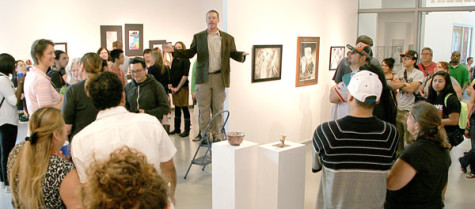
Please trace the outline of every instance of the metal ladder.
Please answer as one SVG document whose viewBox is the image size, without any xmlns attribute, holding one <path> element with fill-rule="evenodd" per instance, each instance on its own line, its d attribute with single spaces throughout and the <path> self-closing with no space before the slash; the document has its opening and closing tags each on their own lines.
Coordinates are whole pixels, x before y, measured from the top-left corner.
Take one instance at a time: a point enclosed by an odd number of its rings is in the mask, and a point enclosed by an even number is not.
<svg viewBox="0 0 475 209">
<path fill-rule="evenodd" d="M 226 118 L 220 130 L 220 132 L 224 134 L 224 139 L 222 140 L 227 140 L 225 126 L 229 118 L 230 114 L 228 110 L 223 110 L 212 117 L 207 126 L 204 133 L 202 134 L 202 138 L 200 141 L 196 151 L 192 159 L 184 177 L 184 179 L 186 179 L 192 165 L 194 164 L 203 166 L 202 171 L 204 171 L 205 167 L 209 164 L 211 164 L 211 160 L 212 154 L 211 148 L 213 140 L 209 138 L 208 133 L 212 123 L 218 115 L 222 114 L 227 113 Z M 199 152 L 202 147 L 207 149 L 206 150 L 204 154 L 204 155 L 197 157 L 197 156 Z"/>
</svg>

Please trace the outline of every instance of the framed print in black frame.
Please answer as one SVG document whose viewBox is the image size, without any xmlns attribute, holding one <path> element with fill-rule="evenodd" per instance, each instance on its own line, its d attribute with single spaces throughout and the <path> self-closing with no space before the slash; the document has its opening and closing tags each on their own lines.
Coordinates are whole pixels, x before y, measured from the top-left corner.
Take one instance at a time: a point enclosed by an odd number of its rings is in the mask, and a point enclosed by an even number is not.
<svg viewBox="0 0 475 209">
<path fill-rule="evenodd" d="M 143 24 L 125 24 L 125 35 L 126 35 L 124 48 L 125 46 L 125 55 L 130 56 L 142 56 L 143 54 L 144 47 L 143 42 L 144 38 L 143 29 Z"/>
<path fill-rule="evenodd" d="M 298 37 L 297 42 L 296 79 L 296 87 L 298 87 L 317 84 L 318 80 L 319 53 L 320 41 L 320 37 Z"/>
<path fill-rule="evenodd" d="M 343 46 L 332 46 L 330 49 L 330 59 L 329 70 L 336 70 L 339 64 L 345 57 L 345 47 Z"/>
<path fill-rule="evenodd" d="M 100 26 L 101 36 L 101 46 L 106 48 L 110 51 L 113 49 L 112 44 L 113 42 L 118 41 L 122 42 L 122 26 L 108 25 L 102 25 Z"/>
<path fill-rule="evenodd" d="M 252 77 L 251 79 L 252 83 L 257 82 L 276 80 L 281 80 L 282 64 L 282 55 L 283 45 L 253 45 L 252 70 Z"/>
</svg>

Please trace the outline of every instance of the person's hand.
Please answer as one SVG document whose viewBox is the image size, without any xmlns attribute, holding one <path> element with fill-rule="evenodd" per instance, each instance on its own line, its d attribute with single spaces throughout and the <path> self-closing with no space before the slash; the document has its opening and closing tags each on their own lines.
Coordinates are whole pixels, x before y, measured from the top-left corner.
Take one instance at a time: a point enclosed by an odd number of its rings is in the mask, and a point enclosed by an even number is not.
<svg viewBox="0 0 475 209">
<path fill-rule="evenodd" d="M 194 93 L 190 94 L 192 95 L 192 100 L 195 101 L 196 101 L 196 94 Z"/>
<path fill-rule="evenodd" d="M 419 88 L 419 92 L 421 96 L 426 97 L 426 96 L 421 88 L 420 90 Z"/>
<path fill-rule="evenodd" d="M 139 111 L 138 109 L 139 113 L 145 113 L 144 109 L 139 109 Z"/>
<path fill-rule="evenodd" d="M 468 118 L 466 126 L 467 129 L 470 129 L 470 118 Z"/>
<path fill-rule="evenodd" d="M 249 53 L 243 52 L 243 54 L 241 55 L 245 56 L 249 55 Z"/>
<path fill-rule="evenodd" d="M 164 51 L 168 53 L 170 53 L 174 52 L 174 50 L 173 46 L 170 45 L 172 44 L 163 44 L 162 48 L 163 50 Z"/>
</svg>

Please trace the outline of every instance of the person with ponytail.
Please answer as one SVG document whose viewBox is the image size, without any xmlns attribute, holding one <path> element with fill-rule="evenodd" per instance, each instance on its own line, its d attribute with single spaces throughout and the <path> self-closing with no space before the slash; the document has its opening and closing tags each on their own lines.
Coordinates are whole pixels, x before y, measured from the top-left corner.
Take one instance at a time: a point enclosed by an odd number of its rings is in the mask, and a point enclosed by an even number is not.
<svg viewBox="0 0 475 209">
<path fill-rule="evenodd" d="M 449 150 L 451 146 L 446 139 L 446 134 L 443 128 L 442 119 L 439 110 L 432 105 L 426 102 L 417 102 L 407 114 L 407 129 L 416 140 L 407 146 L 396 161 L 389 173 L 387 179 L 387 186 L 388 190 L 384 207 L 385 209 L 398 208 L 424 208 L 443 209 L 443 191 L 446 186 L 448 178 L 448 172 L 451 161 Z"/>
<path fill-rule="evenodd" d="M 85 54 L 81 59 L 80 64 L 80 73 L 82 77 L 86 79 L 68 87 L 65 93 L 62 111 L 68 132 L 68 135 L 70 132 L 70 140 L 81 130 L 88 125 L 93 122 L 96 118 L 98 111 L 94 106 L 91 99 L 87 96 L 85 90 L 90 80 L 94 78 L 99 75 L 102 70 L 102 66 L 103 62 L 100 56 L 95 53 L 90 52 Z"/>
<path fill-rule="evenodd" d="M 62 154 L 60 150 L 67 138 L 64 121 L 59 110 L 52 107 L 43 107 L 35 111 L 31 116 L 29 124 L 30 136 L 26 141 L 16 145 L 10 154 L 8 162 L 8 175 L 11 185 L 12 197 L 12 201 L 14 208 L 81 208 L 80 184 L 78 175 L 74 165 L 71 161 Z"/>
</svg>

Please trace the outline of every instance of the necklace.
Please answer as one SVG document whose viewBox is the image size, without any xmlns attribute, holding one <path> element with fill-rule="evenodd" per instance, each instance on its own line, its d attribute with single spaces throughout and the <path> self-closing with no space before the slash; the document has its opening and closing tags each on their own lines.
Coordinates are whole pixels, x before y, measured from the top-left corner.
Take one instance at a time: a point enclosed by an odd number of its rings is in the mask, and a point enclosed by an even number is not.
<svg viewBox="0 0 475 209">
<path fill-rule="evenodd" d="M 50 152 L 52 155 L 56 155 L 61 157 L 69 161 L 70 161 L 70 159 L 64 155 L 61 151 L 50 150 Z"/>
</svg>

